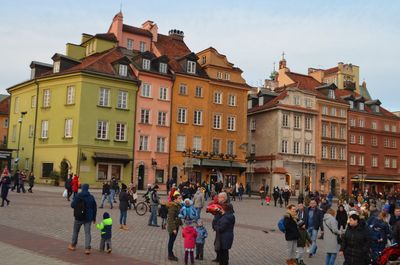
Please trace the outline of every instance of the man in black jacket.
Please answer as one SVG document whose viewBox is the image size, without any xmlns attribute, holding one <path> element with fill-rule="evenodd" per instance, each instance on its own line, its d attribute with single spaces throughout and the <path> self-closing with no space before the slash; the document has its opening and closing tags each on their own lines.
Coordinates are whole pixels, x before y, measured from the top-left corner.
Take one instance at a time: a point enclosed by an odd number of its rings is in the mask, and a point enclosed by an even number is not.
<svg viewBox="0 0 400 265">
<path fill-rule="evenodd" d="M 311 200 L 310 202 L 310 206 L 308 208 L 307 220 L 306 225 L 307 230 L 311 238 L 312 242 L 312 244 L 310 248 L 309 256 L 310 258 L 316 254 L 317 248 L 317 241 L 318 231 L 320 228 L 323 234 L 323 213 L 317 206 L 317 204 L 315 200 Z"/>
</svg>

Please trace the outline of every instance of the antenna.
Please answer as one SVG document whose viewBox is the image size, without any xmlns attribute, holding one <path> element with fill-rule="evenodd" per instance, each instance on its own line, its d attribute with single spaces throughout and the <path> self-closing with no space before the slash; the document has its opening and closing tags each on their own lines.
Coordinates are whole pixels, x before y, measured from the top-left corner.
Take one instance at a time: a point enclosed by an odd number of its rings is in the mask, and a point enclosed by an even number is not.
<svg viewBox="0 0 400 265">
<path fill-rule="evenodd" d="M 120 2 L 120 12 L 122 12 L 122 0 Z"/>
</svg>

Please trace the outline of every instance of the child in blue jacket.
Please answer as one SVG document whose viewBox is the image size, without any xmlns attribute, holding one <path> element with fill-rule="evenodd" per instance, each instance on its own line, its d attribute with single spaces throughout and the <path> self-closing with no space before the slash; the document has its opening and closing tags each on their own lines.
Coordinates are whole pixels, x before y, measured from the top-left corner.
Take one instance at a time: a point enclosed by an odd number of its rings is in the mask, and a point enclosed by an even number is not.
<svg viewBox="0 0 400 265">
<path fill-rule="evenodd" d="M 183 203 L 183 205 L 180 211 L 178 216 L 183 220 L 183 222 L 187 220 L 196 221 L 197 221 L 198 218 L 196 209 L 195 209 L 191 200 L 187 198 L 186 198 Z"/>
<path fill-rule="evenodd" d="M 98 228 L 101 232 L 100 251 L 103 252 L 104 252 L 105 248 L 105 245 L 107 245 L 107 252 L 110 253 L 111 253 L 112 249 L 111 245 L 112 229 L 112 219 L 109 214 L 110 213 L 105 212 L 103 215 L 103 220 L 100 224 L 96 224 L 97 230 Z"/>
<path fill-rule="evenodd" d="M 195 259 L 203 260 L 204 249 L 205 239 L 207 238 L 208 234 L 207 230 L 206 229 L 203 224 L 203 222 L 202 220 L 198 220 L 197 223 L 196 232 L 197 230 L 196 247 L 196 255 Z"/>
</svg>

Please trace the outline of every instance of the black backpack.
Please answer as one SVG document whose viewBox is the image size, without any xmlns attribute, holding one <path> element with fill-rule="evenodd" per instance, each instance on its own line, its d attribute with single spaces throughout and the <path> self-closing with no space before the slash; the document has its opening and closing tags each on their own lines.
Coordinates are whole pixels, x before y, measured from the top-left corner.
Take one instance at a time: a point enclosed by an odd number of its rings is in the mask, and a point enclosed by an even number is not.
<svg viewBox="0 0 400 265">
<path fill-rule="evenodd" d="M 87 213 L 86 205 L 84 200 L 80 198 L 78 198 L 74 210 L 74 216 L 76 220 L 81 221 L 85 221 L 86 217 L 86 211 Z"/>
</svg>

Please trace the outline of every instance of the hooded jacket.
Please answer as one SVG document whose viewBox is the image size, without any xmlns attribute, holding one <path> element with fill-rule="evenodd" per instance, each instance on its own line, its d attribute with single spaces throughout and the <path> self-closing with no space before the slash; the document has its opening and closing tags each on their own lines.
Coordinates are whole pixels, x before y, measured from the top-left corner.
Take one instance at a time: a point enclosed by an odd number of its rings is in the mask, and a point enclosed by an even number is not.
<svg viewBox="0 0 400 265">
<path fill-rule="evenodd" d="M 84 200 L 86 209 L 86 217 L 85 222 L 95 222 L 96 220 L 97 209 L 97 205 L 95 200 L 93 196 L 89 192 L 89 185 L 87 184 L 83 184 L 82 187 L 82 191 L 79 193 L 77 195 L 74 199 L 71 204 L 71 208 L 75 208 L 79 200 Z"/>
<path fill-rule="evenodd" d="M 168 209 L 167 222 L 167 229 L 168 233 L 172 233 L 174 230 L 178 230 L 180 225 L 182 225 L 182 222 L 180 218 L 178 217 L 181 206 L 179 203 L 174 202 L 170 202 L 166 204 L 166 205 Z"/>
<path fill-rule="evenodd" d="M 208 233 L 205 227 L 203 226 L 197 226 L 196 228 L 197 234 L 196 243 L 199 244 L 203 244 L 205 243 L 205 239 L 208 237 Z"/>
<path fill-rule="evenodd" d="M 188 220 L 197 220 L 198 218 L 197 213 L 194 207 L 193 208 L 193 203 L 189 199 L 185 199 L 184 203 L 182 207 L 179 212 L 179 216 L 181 219 Z M 186 201 L 190 201 L 190 205 L 188 206 L 185 205 Z"/>
<path fill-rule="evenodd" d="M 191 249 L 195 248 L 195 245 L 197 236 L 197 232 L 195 228 L 193 226 L 189 225 L 187 226 L 185 226 L 182 231 L 182 236 L 184 239 L 184 246 L 185 250 L 187 248 Z"/>
<path fill-rule="evenodd" d="M 100 224 L 96 224 L 96 228 L 100 230 L 101 232 L 101 237 L 104 239 L 111 239 L 112 235 L 112 219 L 108 213 L 106 211 L 103 215 L 103 220 Z"/>
</svg>

